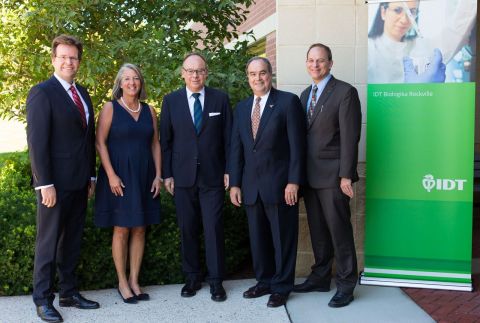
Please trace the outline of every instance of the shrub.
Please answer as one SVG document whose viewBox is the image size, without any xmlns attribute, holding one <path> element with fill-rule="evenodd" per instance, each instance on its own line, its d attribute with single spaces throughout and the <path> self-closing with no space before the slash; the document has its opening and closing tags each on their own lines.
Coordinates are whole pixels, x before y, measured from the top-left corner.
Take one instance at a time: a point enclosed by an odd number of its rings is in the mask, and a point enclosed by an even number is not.
<svg viewBox="0 0 480 323">
<path fill-rule="evenodd" d="M 0 295 L 15 295 L 32 293 L 32 281 L 35 235 L 35 222 L 36 202 L 34 190 L 30 187 L 30 167 L 27 152 L 4 155 L 0 156 Z M 145 285 L 178 283 L 184 280 L 181 268 L 180 245 L 179 231 L 176 222 L 175 208 L 171 197 L 163 190 L 161 195 L 162 211 L 162 224 L 147 227 L 146 244 L 141 276 L 141 283 Z M 77 270 L 81 290 L 114 287 L 118 284 L 111 254 L 112 229 L 101 229 L 94 226 L 92 207 L 94 200 L 90 200 L 83 239 L 82 251 Z M 227 200 L 224 214 L 227 273 L 234 273 L 237 269 L 249 256 L 248 233 L 245 215 L 241 209 L 235 208 Z"/>
</svg>

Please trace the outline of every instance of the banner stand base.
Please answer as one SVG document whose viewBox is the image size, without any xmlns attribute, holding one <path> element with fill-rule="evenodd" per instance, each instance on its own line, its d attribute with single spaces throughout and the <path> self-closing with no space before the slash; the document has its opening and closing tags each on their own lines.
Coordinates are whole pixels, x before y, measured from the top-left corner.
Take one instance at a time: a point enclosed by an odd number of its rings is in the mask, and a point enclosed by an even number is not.
<svg viewBox="0 0 480 323">
<path fill-rule="evenodd" d="M 463 291 L 473 291 L 473 287 L 472 283 L 457 283 L 453 282 L 433 281 L 420 280 L 400 279 L 391 278 L 369 277 L 365 276 L 364 272 L 361 272 L 359 280 L 359 285 L 373 285 L 378 286 L 401 287 L 417 288 L 438 289 L 444 290 Z"/>
</svg>

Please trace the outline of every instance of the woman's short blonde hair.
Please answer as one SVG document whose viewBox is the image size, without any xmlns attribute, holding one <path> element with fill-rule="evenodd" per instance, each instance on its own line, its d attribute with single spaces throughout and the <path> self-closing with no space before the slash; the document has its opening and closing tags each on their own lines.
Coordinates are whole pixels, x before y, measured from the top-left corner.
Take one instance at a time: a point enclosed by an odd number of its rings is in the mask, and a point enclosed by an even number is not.
<svg viewBox="0 0 480 323">
<path fill-rule="evenodd" d="M 130 63 L 126 63 L 121 66 L 118 72 L 115 79 L 112 94 L 113 99 L 119 99 L 123 96 L 123 91 L 121 87 L 122 77 L 126 69 L 130 69 L 134 71 L 138 76 L 142 85 L 138 94 L 138 99 L 141 101 L 145 100 L 147 97 L 144 78 L 138 66 Z"/>
</svg>

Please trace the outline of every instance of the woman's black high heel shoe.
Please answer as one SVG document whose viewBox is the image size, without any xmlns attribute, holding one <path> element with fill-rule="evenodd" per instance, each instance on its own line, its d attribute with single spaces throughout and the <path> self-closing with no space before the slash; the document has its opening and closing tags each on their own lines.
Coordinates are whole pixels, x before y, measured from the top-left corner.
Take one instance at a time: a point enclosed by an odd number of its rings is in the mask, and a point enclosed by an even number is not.
<svg viewBox="0 0 480 323">
<path fill-rule="evenodd" d="M 121 297 L 124 303 L 131 304 L 135 304 L 139 301 L 137 301 L 137 297 L 135 296 L 130 297 L 126 298 L 124 298 L 119 289 L 118 287 L 117 289 L 118 293 Z"/>
<path fill-rule="evenodd" d="M 135 297 L 138 301 L 147 301 L 151 298 L 150 297 L 148 293 L 142 293 L 138 294 L 138 295 L 134 293 L 132 289 L 132 292 Z"/>
</svg>

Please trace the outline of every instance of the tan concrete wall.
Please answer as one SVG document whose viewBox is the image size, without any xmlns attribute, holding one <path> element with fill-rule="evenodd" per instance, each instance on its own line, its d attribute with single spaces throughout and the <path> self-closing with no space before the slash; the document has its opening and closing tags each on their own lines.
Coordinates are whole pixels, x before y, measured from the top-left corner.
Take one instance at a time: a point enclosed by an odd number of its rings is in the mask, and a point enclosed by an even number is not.
<svg viewBox="0 0 480 323">
<path fill-rule="evenodd" d="M 279 88 L 298 94 L 312 82 L 305 69 L 306 51 L 311 43 L 320 42 L 331 47 L 334 61 L 332 74 L 337 78 L 353 84 L 358 90 L 362 106 L 362 132 L 359 156 L 360 163 L 358 168 L 361 179 L 355 186 L 355 196 L 351 202 L 353 226 L 359 264 L 359 269 L 363 270 L 364 255 L 365 183 L 365 142 L 366 120 L 367 47 L 367 6 L 363 0 L 337 0 L 333 1 L 321 0 L 277 0 L 277 15 L 278 19 L 277 36 L 277 83 Z M 313 259 L 307 220 L 302 200 L 300 216 L 299 239 L 297 258 L 297 276 L 305 276 L 309 274 Z"/>
</svg>

